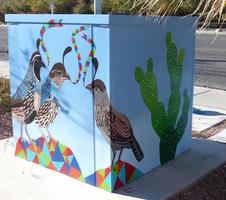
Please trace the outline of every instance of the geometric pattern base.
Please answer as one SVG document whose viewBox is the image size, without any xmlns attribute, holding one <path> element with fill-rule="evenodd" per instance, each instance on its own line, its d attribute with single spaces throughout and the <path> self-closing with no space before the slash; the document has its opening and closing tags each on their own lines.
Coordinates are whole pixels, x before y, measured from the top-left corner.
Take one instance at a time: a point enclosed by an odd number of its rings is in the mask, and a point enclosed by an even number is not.
<svg viewBox="0 0 226 200">
<path fill-rule="evenodd" d="M 16 150 L 15 155 L 22 158 L 35 163 L 64 174 L 79 180 L 83 182 L 85 182 L 85 181 L 78 163 L 71 149 L 52 139 L 49 143 L 46 143 L 45 139 L 43 137 L 36 139 L 36 144 L 32 144 L 28 143 L 25 139 L 19 138 L 16 145 Z"/>
<path fill-rule="evenodd" d="M 97 170 L 94 174 L 91 175 L 86 178 L 86 182 L 89 182 L 90 184 L 89 180 L 96 180 L 96 182 L 91 184 L 98 187 L 108 191 L 111 192 L 112 192 L 125 185 L 129 183 L 130 183 L 137 178 L 138 178 L 144 174 L 142 172 L 131 165 L 130 164 L 123 161 L 120 161 L 116 163 L 112 169 L 109 167 L 105 169 L 101 169 Z"/>
<path fill-rule="evenodd" d="M 77 161 L 71 149 L 52 139 L 49 143 L 46 143 L 45 139 L 42 137 L 36 140 L 36 144 L 32 144 L 28 143 L 25 139 L 19 138 L 16 145 L 16 150 L 15 155 L 24 159 L 35 163 L 64 174 L 79 180 L 90 184 L 111 192 L 112 192 L 125 185 L 131 182 L 137 178 L 143 175 L 143 173 L 130 164 L 124 161 L 120 161 L 115 164 L 113 168 L 109 167 L 105 169 L 99 169 L 93 174 L 85 178 L 83 176 L 81 170 Z"/>
</svg>

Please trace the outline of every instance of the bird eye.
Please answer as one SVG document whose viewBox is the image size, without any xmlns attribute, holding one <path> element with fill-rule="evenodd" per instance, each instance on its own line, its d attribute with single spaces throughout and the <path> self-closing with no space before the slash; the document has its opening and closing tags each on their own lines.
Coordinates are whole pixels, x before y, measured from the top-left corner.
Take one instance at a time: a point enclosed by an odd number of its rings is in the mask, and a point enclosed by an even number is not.
<svg viewBox="0 0 226 200">
<path fill-rule="evenodd" d="M 95 89 L 99 94 L 100 90 L 98 87 L 95 87 Z"/>
<path fill-rule="evenodd" d="M 61 77 L 62 76 L 62 72 L 60 70 L 59 72 L 58 70 L 57 75 Z"/>
</svg>

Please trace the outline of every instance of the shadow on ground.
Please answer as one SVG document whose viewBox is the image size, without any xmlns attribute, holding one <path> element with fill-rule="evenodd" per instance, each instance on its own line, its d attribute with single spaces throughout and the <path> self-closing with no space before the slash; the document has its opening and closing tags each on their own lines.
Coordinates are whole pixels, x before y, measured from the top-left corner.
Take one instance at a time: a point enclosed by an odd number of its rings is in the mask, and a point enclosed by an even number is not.
<svg viewBox="0 0 226 200">
<path fill-rule="evenodd" d="M 156 169 L 128 185 L 118 190 L 117 193 L 118 194 L 129 196 L 141 199 L 161 200 L 169 197 L 183 189 L 187 187 L 199 178 L 220 165 L 226 160 L 225 151 L 226 153 L 226 145 L 224 144 L 206 140 L 192 139 L 191 145 L 191 149 L 178 157 L 174 160 L 161 167 L 156 168 Z"/>
<path fill-rule="evenodd" d="M 205 110 L 194 108 L 193 109 L 193 114 L 201 115 L 208 116 L 222 116 L 226 115 L 225 113 L 223 113 L 215 111 Z"/>
</svg>

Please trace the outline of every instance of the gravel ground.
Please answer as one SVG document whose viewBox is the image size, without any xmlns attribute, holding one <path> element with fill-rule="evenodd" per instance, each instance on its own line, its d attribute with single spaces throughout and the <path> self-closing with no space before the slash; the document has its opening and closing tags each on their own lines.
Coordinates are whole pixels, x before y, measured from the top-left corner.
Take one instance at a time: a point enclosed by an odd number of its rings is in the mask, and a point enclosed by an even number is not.
<svg viewBox="0 0 226 200">
<path fill-rule="evenodd" d="M 167 199 L 168 200 L 225 200 L 226 198 L 226 161 L 225 163 L 221 165 L 217 168 L 206 175 L 197 180 L 197 181 L 190 186 L 184 190 Z"/>
<path fill-rule="evenodd" d="M 0 140 L 3 139 L 5 139 L 13 136 L 12 125 L 12 121 L 11 123 L 12 117 L 11 112 L 6 112 L 2 110 L 0 110 Z"/>
<path fill-rule="evenodd" d="M 226 120 L 223 121 L 208 129 L 200 132 L 194 131 L 192 131 L 192 136 L 196 138 L 206 139 L 220 132 L 225 129 L 226 129 Z"/>
</svg>

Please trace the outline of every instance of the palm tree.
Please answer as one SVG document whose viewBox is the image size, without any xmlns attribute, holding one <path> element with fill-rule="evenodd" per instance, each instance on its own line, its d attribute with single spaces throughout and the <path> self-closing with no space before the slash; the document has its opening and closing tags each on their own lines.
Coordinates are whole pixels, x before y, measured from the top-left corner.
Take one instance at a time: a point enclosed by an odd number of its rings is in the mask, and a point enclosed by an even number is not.
<svg viewBox="0 0 226 200">
<path fill-rule="evenodd" d="M 193 0 L 189 2 L 195 4 L 194 11 L 189 14 L 192 15 L 198 15 L 198 20 L 203 19 L 204 23 L 203 24 L 203 28 L 208 26 L 213 18 L 218 18 L 218 23 L 222 22 L 222 25 L 226 20 L 226 0 Z M 178 10 L 187 0 L 130 0 L 133 1 L 133 7 L 131 8 L 140 7 L 140 11 L 138 12 L 142 15 L 145 14 L 150 15 L 148 14 L 153 14 L 154 11 L 156 11 L 154 14 L 163 16 L 174 15 Z"/>
</svg>

